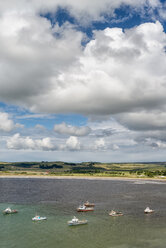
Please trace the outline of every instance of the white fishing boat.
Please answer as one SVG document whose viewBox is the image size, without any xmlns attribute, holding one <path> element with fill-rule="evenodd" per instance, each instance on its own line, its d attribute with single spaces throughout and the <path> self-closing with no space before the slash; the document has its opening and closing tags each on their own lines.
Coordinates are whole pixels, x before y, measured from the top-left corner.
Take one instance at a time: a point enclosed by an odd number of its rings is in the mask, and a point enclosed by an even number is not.
<svg viewBox="0 0 166 248">
<path fill-rule="evenodd" d="M 114 217 L 123 216 L 123 213 L 118 211 L 119 212 L 112 210 L 111 211 L 109 214 L 109 215 Z"/>
<path fill-rule="evenodd" d="M 153 213 L 155 211 L 153 210 L 148 207 L 146 207 L 146 209 L 144 211 L 145 214 Z"/>
<path fill-rule="evenodd" d="M 94 211 L 94 208 L 92 207 L 86 207 L 85 205 L 81 205 L 77 208 L 77 212 L 83 212 Z"/>
<path fill-rule="evenodd" d="M 70 221 L 68 221 L 68 225 L 70 226 L 81 225 L 86 224 L 89 222 L 86 220 L 80 220 L 74 216 L 72 220 Z"/>
<path fill-rule="evenodd" d="M 2 212 L 5 214 L 9 214 L 18 213 L 18 211 L 14 209 L 13 211 L 12 209 L 8 207 L 9 208 L 7 208 Z"/>
<path fill-rule="evenodd" d="M 33 221 L 37 221 L 46 220 L 47 218 L 46 217 L 36 216 L 32 218 Z"/>
<path fill-rule="evenodd" d="M 89 203 L 91 202 L 87 201 L 83 204 L 87 207 L 94 207 L 96 205 L 93 203 Z"/>
</svg>

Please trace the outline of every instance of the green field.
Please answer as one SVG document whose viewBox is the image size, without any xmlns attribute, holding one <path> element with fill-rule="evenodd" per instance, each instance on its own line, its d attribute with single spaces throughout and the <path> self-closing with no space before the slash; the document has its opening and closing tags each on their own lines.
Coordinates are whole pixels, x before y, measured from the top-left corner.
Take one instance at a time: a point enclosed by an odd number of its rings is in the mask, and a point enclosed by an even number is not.
<svg viewBox="0 0 166 248">
<path fill-rule="evenodd" d="M 152 177 L 159 178 L 166 178 L 166 162 L 150 163 L 105 163 L 93 162 L 71 163 L 63 162 L 59 161 L 53 162 L 41 161 L 43 162 L 18 162 L 6 163 L 0 162 L 0 175 L 8 175 L 12 174 L 17 175 L 70 175 L 76 175 L 80 176 L 84 175 L 89 176 L 96 176 L 115 177 L 119 177 L 144 178 L 149 177 L 154 178 Z"/>
</svg>

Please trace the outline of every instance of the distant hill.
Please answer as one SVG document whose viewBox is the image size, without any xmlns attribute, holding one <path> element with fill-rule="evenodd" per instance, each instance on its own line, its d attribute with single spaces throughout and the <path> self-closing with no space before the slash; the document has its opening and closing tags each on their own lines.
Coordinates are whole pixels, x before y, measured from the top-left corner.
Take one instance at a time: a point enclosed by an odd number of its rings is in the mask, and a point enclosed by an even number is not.
<svg viewBox="0 0 166 248">
<path fill-rule="evenodd" d="M 115 176 L 132 175 L 145 176 L 152 177 L 157 175 L 162 176 L 166 176 L 166 162 L 156 162 L 134 163 L 110 163 L 90 162 L 74 163 L 58 161 L 52 162 L 44 161 L 39 162 L 13 162 L 9 163 L 5 162 L 0 162 L 0 173 L 7 172 L 12 172 L 12 171 L 17 173 L 22 172 L 26 173 L 31 172 L 46 172 L 52 174 L 88 174 L 92 175 L 95 174 L 99 174 L 109 176 Z"/>
</svg>

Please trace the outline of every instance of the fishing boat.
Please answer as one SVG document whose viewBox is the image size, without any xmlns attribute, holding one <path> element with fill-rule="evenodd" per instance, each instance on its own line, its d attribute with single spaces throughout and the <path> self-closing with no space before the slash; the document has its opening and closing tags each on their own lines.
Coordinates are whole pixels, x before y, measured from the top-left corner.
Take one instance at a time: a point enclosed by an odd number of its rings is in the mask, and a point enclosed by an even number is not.
<svg viewBox="0 0 166 248">
<path fill-rule="evenodd" d="M 91 202 L 87 201 L 83 204 L 87 207 L 94 207 L 96 205 L 93 203 L 89 203 Z"/>
<path fill-rule="evenodd" d="M 86 220 L 80 220 L 74 216 L 72 220 L 70 221 L 68 221 L 68 225 L 70 226 L 81 225 L 86 224 L 89 222 Z"/>
<path fill-rule="evenodd" d="M 9 208 L 7 208 L 2 212 L 5 214 L 11 214 L 18 213 L 18 211 L 14 209 L 13 211 L 12 209 L 8 207 Z"/>
<path fill-rule="evenodd" d="M 48 218 L 44 217 L 36 216 L 32 218 L 33 221 L 37 221 L 46 220 Z"/>
<path fill-rule="evenodd" d="M 145 214 L 153 213 L 155 211 L 153 210 L 148 207 L 146 207 L 146 209 L 144 211 Z"/>
<path fill-rule="evenodd" d="M 94 208 L 92 207 L 86 207 L 85 205 L 81 205 L 77 208 L 77 212 L 83 212 L 94 211 Z"/>
<path fill-rule="evenodd" d="M 123 213 L 118 211 L 119 212 L 112 210 L 111 211 L 109 214 L 111 216 L 115 217 L 119 216 L 123 216 Z"/>
</svg>

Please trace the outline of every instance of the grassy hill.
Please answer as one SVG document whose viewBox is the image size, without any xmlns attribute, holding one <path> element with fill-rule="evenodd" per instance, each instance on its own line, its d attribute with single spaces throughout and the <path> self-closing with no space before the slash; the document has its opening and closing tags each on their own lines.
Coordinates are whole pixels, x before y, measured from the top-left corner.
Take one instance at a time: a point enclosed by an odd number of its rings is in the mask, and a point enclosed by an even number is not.
<svg viewBox="0 0 166 248">
<path fill-rule="evenodd" d="M 107 163 L 91 162 L 73 163 L 69 163 L 60 161 L 52 162 L 43 161 L 41 162 L 18 162 L 8 163 L 0 162 L 0 175 L 9 174 L 18 174 L 49 175 L 89 175 L 114 177 L 118 176 L 125 177 L 157 177 L 164 178 L 166 175 L 166 162 L 150 163 Z"/>
</svg>

